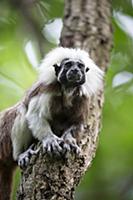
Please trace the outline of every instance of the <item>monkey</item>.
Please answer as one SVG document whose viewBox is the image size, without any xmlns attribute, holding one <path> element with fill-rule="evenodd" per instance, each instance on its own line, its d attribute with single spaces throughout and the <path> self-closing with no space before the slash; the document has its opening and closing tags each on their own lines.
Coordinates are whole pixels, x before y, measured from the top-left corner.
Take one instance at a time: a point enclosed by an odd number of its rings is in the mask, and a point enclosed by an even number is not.
<svg viewBox="0 0 133 200">
<path fill-rule="evenodd" d="M 41 142 L 44 152 L 52 155 L 63 156 L 67 152 L 73 151 L 78 154 L 80 152 L 80 148 L 78 144 L 78 134 L 85 126 L 89 112 L 88 105 L 89 98 L 93 95 L 95 95 L 102 86 L 102 84 L 104 73 L 93 61 L 85 50 L 74 48 L 69 48 L 57 47 L 45 56 L 40 65 L 38 70 L 39 74 L 39 78 L 26 93 L 21 101 L 14 106 L 0 113 L 0 200 L 9 200 L 11 192 L 11 185 L 13 172 L 17 165 L 23 167 L 28 165 L 32 154 L 36 154 L 39 150 L 34 150 L 32 145 L 36 140 Z"/>
</svg>

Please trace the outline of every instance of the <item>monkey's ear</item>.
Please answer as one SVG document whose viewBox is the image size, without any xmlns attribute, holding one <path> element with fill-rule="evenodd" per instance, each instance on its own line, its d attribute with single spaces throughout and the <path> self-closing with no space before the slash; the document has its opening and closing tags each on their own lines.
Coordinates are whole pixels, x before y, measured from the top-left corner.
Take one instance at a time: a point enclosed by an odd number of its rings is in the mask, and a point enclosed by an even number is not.
<svg viewBox="0 0 133 200">
<path fill-rule="evenodd" d="M 60 66 L 58 64 L 54 64 L 53 67 L 55 68 L 55 72 L 56 76 L 57 76 L 60 70 Z"/>
<path fill-rule="evenodd" d="M 86 73 L 90 70 L 87 66 L 86 71 Z"/>
<path fill-rule="evenodd" d="M 57 64 L 54 64 L 53 66 L 55 69 L 61 67 Z"/>
</svg>

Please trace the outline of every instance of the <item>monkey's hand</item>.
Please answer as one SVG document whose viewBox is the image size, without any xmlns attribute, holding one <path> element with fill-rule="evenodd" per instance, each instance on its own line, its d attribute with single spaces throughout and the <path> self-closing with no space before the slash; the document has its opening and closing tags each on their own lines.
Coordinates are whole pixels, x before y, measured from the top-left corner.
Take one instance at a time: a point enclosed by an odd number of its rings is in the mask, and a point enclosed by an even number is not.
<svg viewBox="0 0 133 200">
<path fill-rule="evenodd" d="M 24 168 L 25 167 L 29 164 L 31 156 L 38 153 L 40 149 L 39 147 L 37 150 L 34 150 L 32 149 L 34 145 L 33 143 L 28 149 L 29 150 L 27 150 L 23 153 L 19 155 L 18 160 L 18 166 L 19 164 L 20 168 Z"/>
<path fill-rule="evenodd" d="M 81 150 L 77 143 L 76 139 L 73 135 L 73 134 L 76 130 L 76 128 L 77 127 L 73 126 L 65 132 L 62 137 L 64 141 L 63 148 L 64 154 L 66 154 L 66 156 L 72 151 L 76 153 L 77 154 L 78 154 L 82 151 Z"/>
<path fill-rule="evenodd" d="M 47 135 L 42 141 L 43 149 L 43 151 L 48 153 L 50 155 L 54 155 L 52 154 L 59 156 L 60 156 L 63 150 L 62 148 L 63 138 L 60 138 L 53 134 L 51 134 Z"/>
</svg>

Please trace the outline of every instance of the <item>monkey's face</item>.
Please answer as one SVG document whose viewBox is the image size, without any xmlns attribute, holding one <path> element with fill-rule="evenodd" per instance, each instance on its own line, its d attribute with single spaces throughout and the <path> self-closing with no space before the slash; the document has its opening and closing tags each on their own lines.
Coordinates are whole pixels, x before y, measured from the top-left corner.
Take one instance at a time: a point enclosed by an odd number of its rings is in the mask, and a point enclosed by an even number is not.
<svg viewBox="0 0 133 200">
<path fill-rule="evenodd" d="M 85 71 L 85 66 L 83 62 L 81 60 L 65 59 L 61 62 L 60 66 L 56 65 L 54 65 L 55 69 L 56 77 L 57 75 L 57 80 L 63 85 L 68 88 L 69 87 L 75 87 L 81 85 L 85 83 L 85 73 L 90 69 L 86 69 Z"/>
</svg>

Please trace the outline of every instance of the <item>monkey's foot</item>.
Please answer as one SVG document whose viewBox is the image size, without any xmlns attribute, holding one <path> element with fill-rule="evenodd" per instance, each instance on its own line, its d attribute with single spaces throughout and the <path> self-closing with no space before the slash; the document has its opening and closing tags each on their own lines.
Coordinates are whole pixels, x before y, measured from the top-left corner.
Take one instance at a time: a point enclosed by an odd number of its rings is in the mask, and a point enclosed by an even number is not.
<svg viewBox="0 0 133 200">
<path fill-rule="evenodd" d="M 63 147 L 63 151 L 67 158 L 68 155 L 71 151 L 77 154 L 80 154 L 81 150 L 77 143 L 76 138 L 73 137 L 70 131 L 67 131 L 67 133 L 66 131 L 62 137 L 64 141 Z"/>
<path fill-rule="evenodd" d="M 31 156 L 37 154 L 38 153 L 40 149 L 39 148 L 36 150 L 34 150 L 32 149 L 33 145 L 31 145 L 28 150 L 27 150 L 23 153 L 19 155 L 18 161 L 18 165 L 22 168 L 26 167 L 29 163 L 30 161 Z"/>
<path fill-rule="evenodd" d="M 63 143 L 63 139 L 58 137 L 55 135 L 49 135 L 51 136 L 47 136 L 45 139 L 44 138 L 42 142 L 44 154 L 46 151 L 49 155 L 53 155 L 54 154 L 58 156 L 61 156 L 62 150 L 63 150 L 61 144 Z"/>
</svg>

